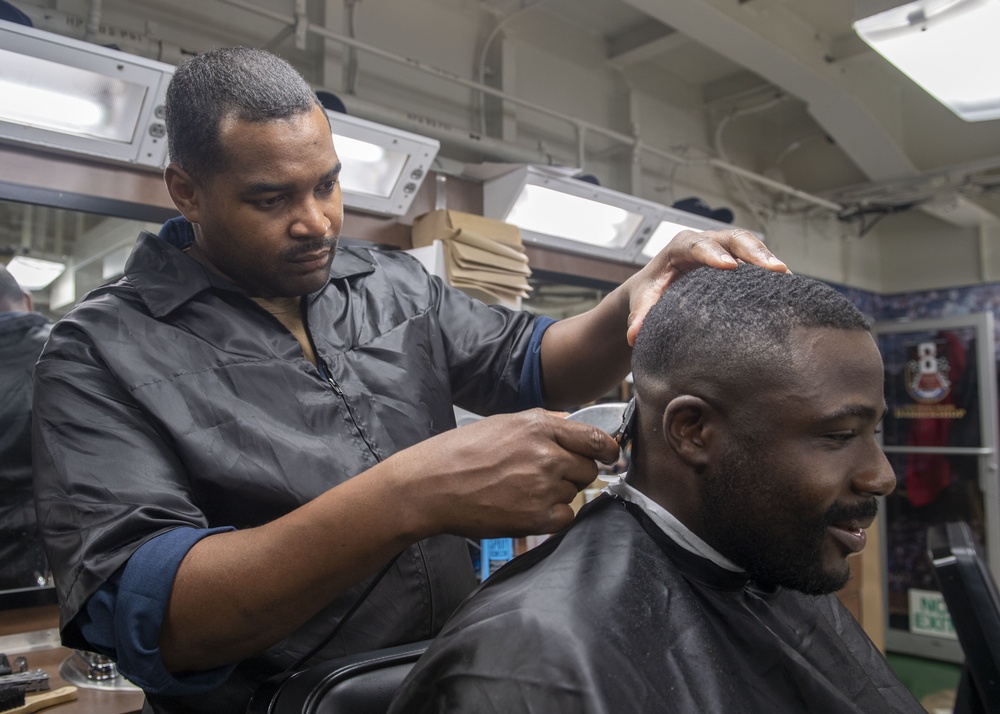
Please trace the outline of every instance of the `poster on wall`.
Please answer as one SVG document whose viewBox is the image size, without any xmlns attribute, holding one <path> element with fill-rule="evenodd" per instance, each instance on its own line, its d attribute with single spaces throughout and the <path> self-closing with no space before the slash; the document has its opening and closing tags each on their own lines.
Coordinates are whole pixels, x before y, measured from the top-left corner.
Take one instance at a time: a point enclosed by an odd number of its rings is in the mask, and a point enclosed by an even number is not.
<svg viewBox="0 0 1000 714">
<path fill-rule="evenodd" d="M 953 638 L 947 612 L 943 605 L 926 550 L 926 531 L 931 524 L 965 520 L 984 543 L 986 522 L 980 476 L 983 439 L 980 381 L 983 377 L 977 363 L 978 332 L 976 325 L 952 325 L 945 329 L 884 332 L 876 334 L 885 365 L 885 392 L 888 410 L 883 425 L 883 444 L 896 475 L 897 488 L 885 501 L 888 628 L 914 635 Z"/>
</svg>

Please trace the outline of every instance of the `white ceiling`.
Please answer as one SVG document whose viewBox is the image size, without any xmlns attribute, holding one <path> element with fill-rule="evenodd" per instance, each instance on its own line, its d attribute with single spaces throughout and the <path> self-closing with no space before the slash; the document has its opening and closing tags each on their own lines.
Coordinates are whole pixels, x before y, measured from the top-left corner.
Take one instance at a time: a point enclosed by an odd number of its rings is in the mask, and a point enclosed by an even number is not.
<svg viewBox="0 0 1000 714">
<path fill-rule="evenodd" d="M 852 30 L 859 2 L 839 0 L 542 0 L 537 9 L 606 39 L 610 61 L 629 71 L 646 64 L 698 88 L 706 105 L 719 104 L 737 93 L 762 85 L 787 93 L 791 98 L 783 108 L 785 116 L 771 115 L 772 124 L 793 122 L 792 115 L 800 111 L 842 150 L 856 172 L 842 165 L 832 165 L 826 175 L 811 165 L 796 173 L 794 161 L 786 163 L 783 178 L 799 188 L 828 195 L 836 200 L 921 201 L 937 195 L 925 208 L 950 221 L 965 225 L 978 222 L 983 214 L 970 208 L 969 201 L 994 213 L 1000 206 L 990 187 L 1000 179 L 1000 121 L 967 123 L 953 115 L 862 43 Z M 874 192 L 869 182 L 877 182 L 881 188 Z M 754 170 L 764 172 L 768 167 L 755 165 Z"/>
<path fill-rule="evenodd" d="M 300 2 L 314 22 L 339 13 L 342 22 L 350 5 L 356 18 L 356 38 L 429 64 L 448 66 L 443 45 L 455 54 L 455 40 L 441 41 L 451 26 L 478 27 L 481 36 L 467 39 L 468 50 L 450 71 L 471 78 L 472 58 L 490 27 L 503 22 L 515 42 L 523 38 L 537 42 L 543 27 L 562 27 L 552 41 L 577 42 L 576 37 L 589 38 L 590 45 L 604 48 L 603 56 L 587 59 L 619 73 L 624 82 L 669 103 L 677 92 L 685 93 L 685 110 L 691 112 L 690 96 L 695 97 L 694 119 L 705 124 L 706 149 L 746 169 L 846 206 L 850 210 L 879 210 L 914 204 L 919 212 L 959 226 L 978 226 L 1000 214 L 1000 127 L 1000 121 L 966 123 L 937 103 L 863 44 L 851 29 L 860 3 L 892 4 L 892 0 L 429 0 L 407 7 L 414 0 L 247 0 L 244 4 L 271 9 L 287 18 Z M 301 66 L 321 65 L 315 36 L 309 49 L 296 49 L 292 33 L 229 0 L 107 0 L 102 7 L 107 23 L 130 26 L 149 37 L 169 38 L 189 51 L 200 51 L 213 44 L 247 44 L 277 48 Z M 84 18 L 94 3 L 90 0 L 13 0 L 17 7 L 47 8 Z M 404 83 L 396 88 L 400 110 L 407 111 L 407 101 L 419 102 L 421 87 Z M 418 4 L 428 21 L 412 24 L 412 8 Z M 399 28 L 386 28 L 398 18 Z M 377 63 L 362 54 L 362 62 Z"/>
</svg>

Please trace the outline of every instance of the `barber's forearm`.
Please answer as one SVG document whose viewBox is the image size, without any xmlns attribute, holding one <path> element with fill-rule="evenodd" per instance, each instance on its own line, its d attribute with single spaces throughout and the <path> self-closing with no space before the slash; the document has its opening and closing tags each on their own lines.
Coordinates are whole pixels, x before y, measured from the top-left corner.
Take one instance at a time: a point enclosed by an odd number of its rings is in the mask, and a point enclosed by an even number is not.
<svg viewBox="0 0 1000 714">
<path fill-rule="evenodd" d="M 559 409 L 580 405 L 598 398 L 620 383 L 629 372 L 631 363 L 631 349 L 627 342 L 626 333 L 629 314 L 628 294 L 625 289 L 619 287 L 589 312 L 554 323 L 544 334 L 541 347 L 543 385 L 546 408 Z"/>
<path fill-rule="evenodd" d="M 175 579 L 160 638 L 161 655 L 168 671 L 203 670 L 228 664 L 264 650 L 295 631 L 326 604 L 375 571 L 402 549 L 424 536 L 402 506 L 401 489 L 393 489 L 392 467 L 381 465 L 338 486 L 286 516 L 261 527 L 208 536 L 195 545 L 182 562 Z"/>
<path fill-rule="evenodd" d="M 541 409 L 494 416 L 457 429 L 451 429 L 397 453 L 283 517 L 258 528 L 209 535 L 197 543 L 182 561 L 172 590 L 160 640 L 161 656 L 168 671 L 212 669 L 253 655 L 287 637 L 325 605 L 368 576 L 410 544 L 444 532 L 474 538 L 553 533 L 567 526 L 574 515 L 568 503 L 597 476 L 594 460 L 610 461 L 618 452 L 617 444 L 596 428 L 566 420 Z"/>
</svg>

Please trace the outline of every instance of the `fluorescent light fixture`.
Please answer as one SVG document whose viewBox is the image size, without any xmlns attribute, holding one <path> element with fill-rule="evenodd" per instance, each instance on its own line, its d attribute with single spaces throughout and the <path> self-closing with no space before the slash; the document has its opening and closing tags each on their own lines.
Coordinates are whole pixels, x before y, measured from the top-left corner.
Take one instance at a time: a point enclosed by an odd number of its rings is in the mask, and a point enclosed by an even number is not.
<svg viewBox="0 0 1000 714">
<path fill-rule="evenodd" d="M 638 249 L 635 253 L 635 262 L 645 264 L 666 247 L 673 238 L 682 231 L 687 230 L 699 232 L 710 230 L 714 231 L 731 230 L 738 227 L 679 209 L 663 206 L 658 217 L 658 222 L 649 239 L 644 244 L 639 244 Z M 749 231 L 760 240 L 764 240 L 764 235 L 756 231 Z"/>
<path fill-rule="evenodd" d="M 400 216 L 406 214 L 413 199 L 431 167 L 440 147 L 437 140 L 404 131 L 359 118 L 328 110 L 327 114 L 331 123 L 334 145 L 342 164 L 340 180 L 345 207 L 376 214 Z"/>
<path fill-rule="evenodd" d="M 980 121 L 1000 118 L 1000 77 L 995 70 L 1000 66 L 1000 44 L 996 41 L 1000 31 L 1000 0 L 918 0 L 876 14 L 856 22 L 853 27 L 861 38 L 930 94 L 966 121 Z"/>
<path fill-rule="evenodd" d="M 34 291 L 46 288 L 60 275 L 64 272 L 66 267 L 63 263 L 24 256 L 14 256 L 6 266 L 8 271 L 15 279 L 23 290 Z"/>
<path fill-rule="evenodd" d="M 568 194 L 545 186 L 526 185 L 518 196 L 505 220 L 526 230 L 597 246 L 621 247 L 627 244 L 643 221 L 643 217 L 640 213 L 628 211 L 620 207 L 606 204 L 590 198 Z"/>
<path fill-rule="evenodd" d="M 628 262 L 635 243 L 648 237 L 652 230 L 651 218 L 658 216 L 663 206 L 539 167 L 521 166 L 501 176 L 484 181 L 484 215 L 511 223 L 519 227 L 526 242 Z"/>
<path fill-rule="evenodd" d="M 718 221 L 693 213 L 670 207 L 662 207 L 658 223 L 650 238 L 641 247 L 636 256 L 637 262 L 646 263 L 659 252 L 679 233 L 684 230 L 689 230 L 699 232 L 709 230 L 733 230 L 736 226 Z M 763 236 L 759 233 L 751 231 L 757 238 L 763 240 Z"/>
<path fill-rule="evenodd" d="M 162 118 L 166 87 L 174 70 L 172 66 L 92 44 L 0 20 L 0 140 L 35 145 L 70 153 L 81 154 L 158 169 L 166 165 L 167 141 Z"/>
<path fill-rule="evenodd" d="M 654 230 L 652 235 L 640 251 L 645 258 L 645 263 L 666 247 L 671 240 L 679 233 L 684 230 L 706 230 L 703 228 L 699 228 L 667 220 L 660 222 L 659 226 Z"/>
</svg>

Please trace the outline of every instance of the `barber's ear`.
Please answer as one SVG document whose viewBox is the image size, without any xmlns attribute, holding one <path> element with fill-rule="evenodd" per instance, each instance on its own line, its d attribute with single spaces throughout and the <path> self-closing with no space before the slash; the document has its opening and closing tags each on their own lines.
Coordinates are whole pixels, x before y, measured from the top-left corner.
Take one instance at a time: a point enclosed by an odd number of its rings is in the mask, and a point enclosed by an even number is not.
<svg viewBox="0 0 1000 714">
<path fill-rule="evenodd" d="M 718 413 L 704 400 L 696 396 L 682 395 L 671 400 L 666 407 L 663 418 L 663 432 L 666 441 L 681 460 L 695 468 L 705 467 L 709 460 L 709 448 L 717 430 Z"/>
<path fill-rule="evenodd" d="M 200 223 L 200 208 L 203 197 L 201 188 L 178 163 L 170 163 L 164 171 L 164 180 L 169 194 L 176 207 L 187 220 L 192 223 Z"/>
</svg>

